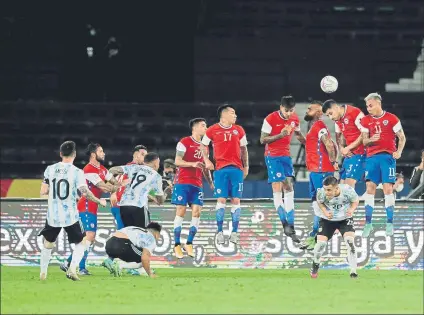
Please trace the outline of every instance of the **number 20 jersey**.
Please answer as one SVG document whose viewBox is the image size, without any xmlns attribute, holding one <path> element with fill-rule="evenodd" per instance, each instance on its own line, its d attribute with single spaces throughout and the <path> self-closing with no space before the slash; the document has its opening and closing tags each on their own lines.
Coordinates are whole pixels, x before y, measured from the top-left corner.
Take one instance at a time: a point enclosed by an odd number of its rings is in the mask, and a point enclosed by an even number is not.
<svg viewBox="0 0 424 315">
<path fill-rule="evenodd" d="M 178 142 L 176 150 L 180 152 L 184 152 L 183 160 L 187 162 L 203 162 L 203 156 L 201 150 L 201 143 L 197 141 L 191 137 L 184 137 Z M 185 167 L 179 167 L 176 174 L 174 182 L 176 184 L 187 184 L 202 188 L 202 180 L 203 174 L 201 168 Z"/>
<path fill-rule="evenodd" d="M 79 220 L 79 214 L 77 208 L 77 190 L 83 186 L 87 186 L 86 180 L 83 171 L 70 163 L 60 162 L 47 167 L 44 173 L 44 183 L 49 185 L 47 220 L 48 224 L 53 227 L 66 227 L 73 224 Z"/>
<path fill-rule="evenodd" d="M 121 166 L 124 172 L 128 177 L 131 181 L 125 188 L 125 190 L 118 204 L 120 206 L 134 206 L 140 208 L 147 206 L 148 202 L 148 196 L 150 191 L 153 191 L 155 195 L 162 195 L 164 194 L 162 186 L 162 177 L 152 168 L 146 165 L 131 164 L 132 165 Z"/>
</svg>

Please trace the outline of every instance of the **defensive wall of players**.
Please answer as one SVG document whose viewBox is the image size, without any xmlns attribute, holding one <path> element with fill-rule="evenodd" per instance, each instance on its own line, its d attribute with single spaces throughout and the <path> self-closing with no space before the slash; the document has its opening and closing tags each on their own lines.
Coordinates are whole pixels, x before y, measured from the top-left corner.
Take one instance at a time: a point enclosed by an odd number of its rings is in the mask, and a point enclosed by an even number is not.
<svg viewBox="0 0 424 315">
<path fill-rule="evenodd" d="M 215 201 L 207 201 L 201 216 L 200 227 L 194 245 L 196 255 L 194 259 L 187 257 L 178 261 L 173 254 L 173 224 L 175 213 L 175 207 L 167 203 L 163 207 L 150 206 L 152 219 L 161 223 L 164 228 L 157 248 L 154 254 L 152 264 L 154 268 L 184 267 L 235 268 L 309 268 L 312 256 L 310 252 L 301 250 L 288 238 L 281 233 L 281 227 L 271 199 L 245 199 L 242 204 L 242 213 L 240 223 L 240 243 L 237 247 L 233 244 L 227 242 L 223 245 L 217 245 L 216 240 Z M 356 233 L 355 241 L 358 251 L 358 264 L 360 268 L 373 269 L 423 269 L 424 265 L 423 249 L 424 245 L 424 214 L 422 201 L 398 200 L 396 204 L 395 217 L 395 232 L 393 237 L 385 237 L 384 226 L 386 216 L 383 203 L 376 203 L 376 209 L 374 213 L 376 230 L 367 240 L 361 237 L 365 217 L 364 208 L 361 204 L 354 216 Z M 38 266 L 42 239 L 36 235 L 44 225 L 47 206 L 46 199 L 1 198 L 1 264 L 11 266 Z M 100 264 L 105 257 L 105 241 L 116 228 L 109 208 L 100 208 L 99 213 L 97 238 L 93 250 L 90 254 L 89 261 L 94 264 Z M 347 268 L 345 244 L 339 234 L 330 241 L 322 263 L 322 268 Z M 312 212 L 309 199 L 296 199 L 296 226 L 301 239 L 309 231 L 312 220 Z M 52 263 L 62 262 L 70 253 L 71 248 L 62 230 L 52 254 Z M 224 233 L 229 235 L 231 230 L 231 220 L 228 212 L 225 220 Z M 187 235 L 183 233 L 182 239 L 184 243 Z M 184 225 L 183 231 L 189 227 Z"/>
</svg>

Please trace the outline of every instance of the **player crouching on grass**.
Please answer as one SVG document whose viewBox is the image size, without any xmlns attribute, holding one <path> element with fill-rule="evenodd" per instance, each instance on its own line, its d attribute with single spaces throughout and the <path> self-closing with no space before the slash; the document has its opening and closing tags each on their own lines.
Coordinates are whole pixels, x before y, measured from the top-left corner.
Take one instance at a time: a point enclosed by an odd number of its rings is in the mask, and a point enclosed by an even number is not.
<svg viewBox="0 0 424 315">
<path fill-rule="evenodd" d="M 359 203 L 359 197 L 353 188 L 346 184 L 338 184 L 337 179 L 333 176 L 327 176 L 323 182 L 323 188 L 317 189 L 317 201 L 320 212 L 314 214 L 320 217 L 317 239 L 313 253 L 313 263 L 310 272 L 312 278 L 317 278 L 318 274 L 320 259 L 324 252 L 328 242 L 332 237 L 335 231 L 339 230 L 347 245 L 347 257 L 350 268 L 350 278 L 358 278 L 356 271 L 357 265 L 357 258 L 356 249 L 354 243 L 355 232 L 353 224 L 353 214 Z"/>
<path fill-rule="evenodd" d="M 117 231 L 107 240 L 105 248 L 107 255 L 115 260 L 110 271 L 115 277 L 121 277 L 122 272 L 117 259 L 119 259 L 128 263 L 134 263 L 134 268 L 143 268 L 149 277 L 154 278 L 156 276 L 150 267 L 150 258 L 157 245 L 157 241 L 160 237 L 160 233 L 162 228 L 160 224 L 156 222 L 150 222 L 145 229 L 143 228 L 133 226 L 129 226 Z"/>
</svg>

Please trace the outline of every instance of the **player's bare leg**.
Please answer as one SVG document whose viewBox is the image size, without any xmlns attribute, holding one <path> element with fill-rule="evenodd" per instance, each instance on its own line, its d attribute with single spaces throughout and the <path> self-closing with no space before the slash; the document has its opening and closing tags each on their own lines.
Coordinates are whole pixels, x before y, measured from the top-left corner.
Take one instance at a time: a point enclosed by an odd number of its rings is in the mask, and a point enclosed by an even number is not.
<svg viewBox="0 0 424 315">
<path fill-rule="evenodd" d="M 366 193 L 363 195 L 365 207 L 366 221 L 362 235 L 362 237 L 367 238 L 368 238 L 370 234 L 373 230 L 372 221 L 372 216 L 375 204 L 375 197 L 376 189 L 377 185 L 371 181 L 367 181 L 366 184 Z"/>
<path fill-rule="evenodd" d="M 353 232 L 345 232 L 343 236 L 347 246 L 347 256 L 348 262 L 350 266 L 350 277 L 352 278 L 356 278 L 358 277 L 357 270 L 357 253 L 356 248 L 354 242 L 355 233 Z"/>
<path fill-rule="evenodd" d="M 224 244 L 225 242 L 223 231 L 223 224 L 225 213 L 226 202 L 226 198 L 218 198 L 217 200 L 216 211 L 217 231 L 218 229 L 217 238 L 217 243 L 220 244 Z"/>
<path fill-rule="evenodd" d="M 175 243 L 174 250 L 175 256 L 179 259 L 183 258 L 183 254 L 181 245 L 180 240 L 181 233 L 182 229 L 182 225 L 185 213 L 186 213 L 186 206 L 178 205 L 176 207 L 176 215 L 174 221 L 174 235 Z"/>
<path fill-rule="evenodd" d="M 288 177 L 282 182 L 282 186 L 284 191 L 284 207 L 283 211 L 285 211 L 287 220 L 286 224 L 283 223 L 284 233 L 288 236 L 292 238 L 293 242 L 300 243 L 300 241 L 296 234 L 294 227 L 294 198 L 293 179 L 292 177 Z"/>
<path fill-rule="evenodd" d="M 52 249 L 53 249 L 55 245 L 54 241 L 53 243 L 48 241 L 44 238 L 43 245 L 44 245 L 41 251 L 40 262 L 40 280 L 46 280 L 48 267 L 51 256 Z"/>
<path fill-rule="evenodd" d="M 240 204 L 240 199 L 238 198 L 232 198 L 231 202 L 232 206 L 231 208 L 232 226 L 232 230 L 229 241 L 235 244 L 239 244 L 239 235 L 238 230 L 240 218 L 241 211 Z"/>
<path fill-rule="evenodd" d="M 310 270 L 310 274 L 312 278 L 317 278 L 318 276 L 318 272 L 320 264 L 320 260 L 322 256 L 325 251 L 327 245 L 328 239 L 327 237 L 322 235 L 318 235 L 317 238 L 317 242 L 314 247 L 313 254 L 313 261 L 312 266 Z"/>
<path fill-rule="evenodd" d="M 193 249 L 193 241 L 198 229 L 200 221 L 200 217 L 202 206 L 193 204 L 192 207 L 192 218 L 191 225 L 190 227 L 186 245 L 184 246 L 184 250 L 187 252 L 188 256 L 193 257 L 194 259 L 195 255 Z"/>
<path fill-rule="evenodd" d="M 352 187 L 352 188 L 356 188 L 355 187 L 357 181 L 355 179 L 349 178 L 344 179 L 346 180 L 341 180 L 340 183 L 342 184 L 346 184 Z"/>
<path fill-rule="evenodd" d="M 393 236 L 394 233 L 393 220 L 395 201 L 395 197 L 393 193 L 393 184 L 391 183 L 384 183 L 383 186 L 384 197 L 385 203 L 385 208 L 387 217 L 386 230 L 386 236 Z"/>
</svg>

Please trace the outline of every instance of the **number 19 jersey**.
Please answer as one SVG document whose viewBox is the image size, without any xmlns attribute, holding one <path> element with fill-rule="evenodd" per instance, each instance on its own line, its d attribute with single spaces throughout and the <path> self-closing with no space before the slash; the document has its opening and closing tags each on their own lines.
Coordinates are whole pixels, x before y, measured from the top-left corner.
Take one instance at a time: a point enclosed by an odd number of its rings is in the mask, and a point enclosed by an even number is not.
<svg viewBox="0 0 424 315">
<path fill-rule="evenodd" d="M 146 165 L 131 164 L 129 165 L 121 166 L 124 172 L 128 177 L 131 181 L 125 188 L 125 190 L 118 204 L 120 206 L 134 206 L 140 208 L 147 206 L 148 202 L 148 196 L 150 191 L 153 191 L 155 195 L 159 196 L 164 194 L 162 186 L 162 178 L 155 170 L 150 167 Z"/>
<path fill-rule="evenodd" d="M 77 190 L 81 187 L 87 185 L 83 171 L 70 163 L 60 162 L 47 167 L 44 173 L 44 183 L 49 185 L 47 220 L 48 225 L 55 227 L 66 227 L 73 224 L 79 220 L 79 213 L 77 207 Z"/>
</svg>

